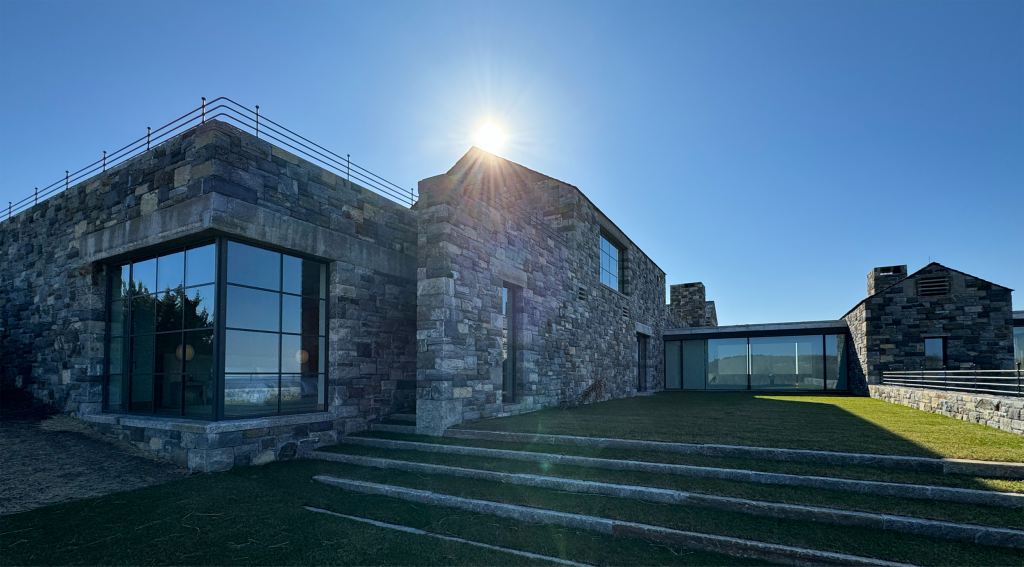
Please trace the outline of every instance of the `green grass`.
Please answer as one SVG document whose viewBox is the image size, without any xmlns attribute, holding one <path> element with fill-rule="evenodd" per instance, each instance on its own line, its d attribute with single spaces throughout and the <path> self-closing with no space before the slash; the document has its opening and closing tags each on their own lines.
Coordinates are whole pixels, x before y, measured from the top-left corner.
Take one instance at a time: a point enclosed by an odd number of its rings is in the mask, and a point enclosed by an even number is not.
<svg viewBox="0 0 1024 567">
<path fill-rule="evenodd" d="M 744 458 L 718 457 L 646 451 L 554 445 L 542 443 L 523 443 L 438 437 L 382 432 L 362 433 L 356 436 L 391 439 L 426 443 L 488 448 L 612 459 L 677 464 L 800 475 L 909 484 L 919 484 L 994 491 L 1024 493 L 1024 481 L 980 478 L 961 475 L 854 466 L 775 461 Z"/>
<path fill-rule="evenodd" d="M 340 472 L 334 464 L 312 461 L 293 461 L 208 475 L 198 475 L 157 486 L 0 517 L 0 565 L 526 565 L 547 564 L 506 553 L 404 533 L 310 512 L 301 507 L 307 505 L 501 546 L 600 565 L 755 565 L 764 564 L 711 553 L 677 550 L 636 539 L 623 539 L 579 530 L 531 524 L 382 497 L 351 493 L 311 481 L 314 475 Z"/>
<path fill-rule="evenodd" d="M 726 480 L 569 466 L 545 463 L 365 447 L 350 445 L 337 445 L 325 449 L 332 452 L 512 473 L 535 474 L 600 482 L 643 486 L 772 502 L 818 506 L 884 514 L 891 514 L 954 522 L 1024 529 L 1024 509 L 1018 509 L 913 499 L 893 498 L 884 496 L 838 492 L 811 488 L 765 485 Z"/>
<path fill-rule="evenodd" d="M 580 494 L 479 480 L 339 464 L 334 463 L 334 475 L 344 478 L 401 486 L 458 496 L 595 516 L 690 531 L 736 537 L 740 538 L 931 566 L 947 565 L 980 566 L 1021 564 L 1024 560 L 1022 551 L 989 547 L 881 530 L 757 516 L 711 509 L 653 503 L 589 494 Z"/>
<path fill-rule="evenodd" d="M 771 395 L 746 392 L 666 392 L 650 396 L 630 398 L 593 404 L 573 410 L 547 409 L 518 416 L 475 421 L 464 425 L 466 429 L 621 438 L 671 442 L 706 443 L 864 453 L 1024 462 L 1024 437 L 985 426 L 962 421 L 866 397 L 801 395 Z"/>
</svg>

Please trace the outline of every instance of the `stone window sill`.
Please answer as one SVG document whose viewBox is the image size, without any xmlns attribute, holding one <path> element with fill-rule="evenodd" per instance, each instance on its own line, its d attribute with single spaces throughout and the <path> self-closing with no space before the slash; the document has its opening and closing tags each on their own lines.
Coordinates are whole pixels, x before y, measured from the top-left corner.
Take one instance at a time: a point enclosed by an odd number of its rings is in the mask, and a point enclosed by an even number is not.
<svg viewBox="0 0 1024 567">
<path fill-rule="evenodd" d="M 331 421 L 340 417 L 330 412 L 316 412 L 314 413 L 298 414 L 236 420 L 210 421 L 192 419 L 122 414 L 109 414 L 105 413 L 80 415 L 79 418 L 86 422 L 116 425 L 127 427 L 138 427 L 195 433 L 220 433 Z"/>
</svg>

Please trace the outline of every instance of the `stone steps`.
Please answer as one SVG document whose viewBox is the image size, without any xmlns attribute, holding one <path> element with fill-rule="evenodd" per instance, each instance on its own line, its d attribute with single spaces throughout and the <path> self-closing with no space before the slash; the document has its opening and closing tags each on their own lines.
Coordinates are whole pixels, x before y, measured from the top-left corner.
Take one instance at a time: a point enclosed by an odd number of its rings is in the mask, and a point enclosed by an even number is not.
<svg viewBox="0 0 1024 567">
<path fill-rule="evenodd" d="M 667 504 L 716 509 L 754 515 L 872 528 L 1001 547 L 1024 549 L 1024 531 L 883 514 L 877 514 L 811 506 L 803 506 L 700 494 L 640 486 L 625 485 L 528 474 L 517 474 L 400 460 L 321 452 L 312 453 L 314 458 L 353 465 L 469 478 L 571 492 L 597 494 Z"/>
<path fill-rule="evenodd" d="M 415 413 L 397 413 L 389 415 L 389 419 L 395 421 L 407 422 L 410 423 L 415 424 L 417 420 Z"/>
<path fill-rule="evenodd" d="M 714 444 L 696 444 L 588 437 L 461 429 L 445 430 L 444 437 L 463 439 L 616 449 L 739 458 L 837 465 L 861 466 L 935 473 L 967 475 L 977 477 L 1012 479 L 1024 479 L 1024 463 L 917 457 L 893 455 L 884 455 L 726 445 Z"/>
<path fill-rule="evenodd" d="M 719 479 L 749 483 L 804 487 L 835 491 L 879 495 L 889 497 L 919 499 L 1015 508 L 1024 507 L 1024 494 L 1006 493 L 993 491 L 914 484 L 833 478 L 818 476 L 776 473 L 724 468 L 578 456 L 536 452 L 408 441 L 367 437 L 345 437 L 338 441 L 343 444 L 389 449 L 406 450 L 558 464 L 562 465 Z"/>
<path fill-rule="evenodd" d="M 347 479 L 326 475 L 316 475 L 313 480 L 352 492 L 390 497 L 418 504 L 446 507 L 533 523 L 557 525 L 609 535 L 630 538 L 639 538 L 677 548 L 702 550 L 726 554 L 734 557 L 751 558 L 792 565 L 832 565 L 890 567 L 905 566 L 909 564 L 879 559 L 719 535 L 680 530 L 652 525 L 471 498 L 467 498 L 399 486 Z"/>
<path fill-rule="evenodd" d="M 376 432 L 400 433 L 405 434 L 416 434 L 416 429 L 415 425 L 402 425 L 392 424 L 374 423 L 370 425 L 370 430 Z"/>
</svg>

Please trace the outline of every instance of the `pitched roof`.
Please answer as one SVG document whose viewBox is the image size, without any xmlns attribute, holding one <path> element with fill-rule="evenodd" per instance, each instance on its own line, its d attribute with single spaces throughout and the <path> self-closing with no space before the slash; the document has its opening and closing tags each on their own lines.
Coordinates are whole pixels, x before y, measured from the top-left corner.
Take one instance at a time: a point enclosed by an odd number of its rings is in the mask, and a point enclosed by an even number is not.
<svg viewBox="0 0 1024 567">
<path fill-rule="evenodd" d="M 889 289 L 915 276 L 919 273 L 933 266 L 936 266 L 954 272 L 980 280 L 991 285 L 1012 291 L 1014 290 L 965 272 L 948 267 L 937 262 L 930 262 L 930 263 L 901 279 L 885 287 L 866 297 L 856 304 L 842 316 L 839 318 L 841 319 L 848 315 L 867 300 L 880 295 Z"/>
</svg>

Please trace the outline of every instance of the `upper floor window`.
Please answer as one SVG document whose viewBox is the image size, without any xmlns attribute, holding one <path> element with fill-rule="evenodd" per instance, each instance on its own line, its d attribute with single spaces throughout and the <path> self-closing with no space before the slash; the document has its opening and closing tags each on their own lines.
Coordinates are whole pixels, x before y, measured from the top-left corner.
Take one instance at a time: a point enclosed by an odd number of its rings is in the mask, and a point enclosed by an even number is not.
<svg viewBox="0 0 1024 567">
<path fill-rule="evenodd" d="M 601 283 L 617 291 L 621 291 L 619 284 L 621 273 L 621 263 L 622 251 L 620 247 L 603 234 L 600 235 L 600 279 Z"/>
</svg>

